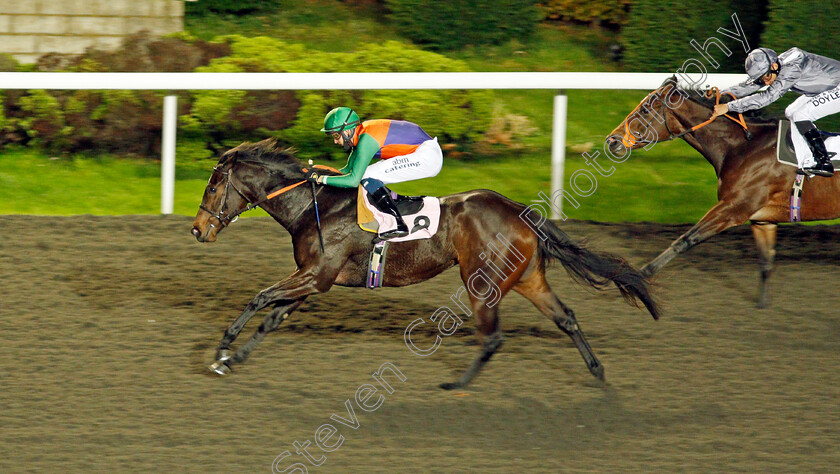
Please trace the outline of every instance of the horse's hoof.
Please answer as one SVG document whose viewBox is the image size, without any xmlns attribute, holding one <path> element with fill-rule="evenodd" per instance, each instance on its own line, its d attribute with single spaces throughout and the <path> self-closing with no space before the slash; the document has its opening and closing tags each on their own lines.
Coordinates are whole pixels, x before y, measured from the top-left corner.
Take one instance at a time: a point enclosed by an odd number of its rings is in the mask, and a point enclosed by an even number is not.
<svg viewBox="0 0 840 474">
<path fill-rule="evenodd" d="M 442 389 L 446 390 L 450 390 L 462 388 L 464 386 L 460 383 L 455 382 L 457 383 L 443 383 L 439 385 Z"/>
<path fill-rule="evenodd" d="M 221 349 L 223 350 L 218 350 L 216 356 L 217 361 L 221 361 L 222 362 L 226 361 L 232 357 L 233 356 L 233 352 L 231 350 L 227 349 Z"/>
<path fill-rule="evenodd" d="M 225 360 L 218 360 L 208 367 L 210 371 L 222 376 L 231 374 L 231 367 L 227 364 Z"/>
<path fill-rule="evenodd" d="M 590 367 L 590 370 L 593 376 L 595 376 L 598 380 L 603 381 L 605 380 L 605 372 L 603 367 L 604 366 L 599 364 L 599 365 L 592 367 Z"/>
</svg>

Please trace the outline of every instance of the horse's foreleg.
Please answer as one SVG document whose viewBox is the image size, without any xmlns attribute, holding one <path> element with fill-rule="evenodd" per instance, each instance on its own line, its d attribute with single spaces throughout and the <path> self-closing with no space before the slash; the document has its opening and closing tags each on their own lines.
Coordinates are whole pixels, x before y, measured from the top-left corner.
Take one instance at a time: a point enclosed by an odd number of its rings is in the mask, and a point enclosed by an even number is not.
<svg viewBox="0 0 840 474">
<path fill-rule="evenodd" d="M 232 364 L 244 362 L 248 357 L 251 351 L 261 342 L 265 335 L 277 329 L 282 322 L 304 301 L 300 300 L 289 304 L 278 304 L 265 318 L 249 341 L 243 345 L 235 353 L 228 350 L 220 351 L 216 362 L 210 366 L 210 370 L 221 375 L 229 374 Z"/>
<path fill-rule="evenodd" d="M 711 237 L 729 228 L 743 223 L 747 220 L 754 210 L 743 202 L 735 203 L 724 201 L 720 201 L 711 208 L 702 219 L 689 230 L 672 243 L 666 250 L 642 268 L 642 272 L 646 277 L 656 273 L 675 257 Z"/>
<path fill-rule="evenodd" d="M 760 280 L 759 285 L 759 295 L 757 305 L 758 308 L 767 308 L 770 302 L 770 298 L 768 288 L 768 281 L 774 267 L 775 248 L 776 240 L 777 224 L 761 221 L 752 221 L 751 227 L 756 244 L 759 251 Z"/>
<path fill-rule="evenodd" d="M 221 340 L 217 349 L 216 356 L 216 360 L 227 360 L 232 355 L 230 349 L 231 345 L 236 339 L 241 331 L 248 322 L 256 313 L 270 304 L 272 296 L 277 290 L 298 284 L 295 279 L 299 277 L 299 270 L 271 287 L 262 291 L 249 303 L 243 311 L 231 324 L 227 329 Z"/>
<path fill-rule="evenodd" d="M 231 345 L 236 339 L 241 331 L 247 323 L 257 312 L 249 305 L 231 324 L 226 331 L 217 349 L 216 355 L 216 359 L 222 361 L 229 359 L 231 357 L 232 353 L 230 349 Z"/>
<path fill-rule="evenodd" d="M 217 361 L 210 366 L 211 371 L 221 374 L 229 373 L 231 364 L 243 362 L 264 337 L 268 333 L 276 329 L 283 320 L 293 311 L 311 294 L 327 291 L 334 281 L 336 274 L 312 269 L 304 271 L 299 270 L 276 285 L 262 291 L 254 298 L 226 332 L 217 351 Z M 230 352 L 230 345 L 250 318 L 257 312 L 269 306 L 274 306 L 273 310 L 269 313 L 250 340 L 234 353 Z"/>
<path fill-rule="evenodd" d="M 290 313 L 303 303 L 303 298 L 290 304 L 278 304 L 265 318 L 249 341 L 237 350 L 230 359 L 228 363 L 240 363 L 245 361 L 248 357 L 253 349 L 261 342 L 265 335 L 277 329 L 282 322 L 288 317 Z"/>
</svg>

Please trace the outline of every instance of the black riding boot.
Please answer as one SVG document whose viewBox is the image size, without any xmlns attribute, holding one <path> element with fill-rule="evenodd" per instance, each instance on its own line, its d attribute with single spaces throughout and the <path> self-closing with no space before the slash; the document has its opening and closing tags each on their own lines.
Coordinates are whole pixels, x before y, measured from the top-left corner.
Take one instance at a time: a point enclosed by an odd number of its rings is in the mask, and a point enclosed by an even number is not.
<svg viewBox="0 0 840 474">
<path fill-rule="evenodd" d="M 409 231 L 407 226 L 399 212 L 389 190 L 385 187 L 381 187 L 370 195 L 371 201 L 376 208 L 385 213 L 395 217 L 397 222 L 397 228 L 377 235 L 380 240 L 388 240 L 394 238 L 402 237 L 408 235 Z"/>
<path fill-rule="evenodd" d="M 827 177 L 832 177 L 834 173 L 834 168 L 831 163 L 829 155 L 819 130 L 815 128 L 811 128 L 803 134 L 817 163 L 812 167 L 804 168 L 804 171 L 820 176 Z"/>
</svg>

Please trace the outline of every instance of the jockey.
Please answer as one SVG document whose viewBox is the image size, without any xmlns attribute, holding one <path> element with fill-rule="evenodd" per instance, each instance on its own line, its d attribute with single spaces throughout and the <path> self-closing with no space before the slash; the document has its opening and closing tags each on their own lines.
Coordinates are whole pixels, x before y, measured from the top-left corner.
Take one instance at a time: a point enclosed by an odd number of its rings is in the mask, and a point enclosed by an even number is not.
<svg viewBox="0 0 840 474">
<path fill-rule="evenodd" d="M 722 115 L 729 111 L 740 113 L 765 107 L 778 99 L 790 89 L 802 95 L 786 108 L 785 115 L 795 126 L 791 128 L 791 134 L 799 165 L 807 173 L 828 177 L 833 176 L 834 169 L 820 132 L 812 122 L 840 111 L 840 61 L 807 52 L 794 47 L 778 55 L 771 49 L 759 48 L 749 52 L 745 64 L 749 80 L 723 91 L 731 93 L 740 99 L 715 106 L 712 117 Z M 809 147 L 816 163 L 804 157 Z M 764 91 L 754 94 L 764 86 L 768 86 Z"/>
<path fill-rule="evenodd" d="M 379 119 L 362 122 L 357 114 L 348 107 L 339 107 L 330 111 L 325 117 L 323 131 L 346 151 L 350 151 L 347 165 L 340 170 L 341 176 L 318 175 L 317 170 L 310 170 L 306 179 L 319 184 L 351 188 L 361 185 L 368 191 L 372 203 L 377 209 L 396 218 L 397 228 L 380 234 L 379 239 L 386 240 L 407 235 L 409 231 L 386 185 L 436 176 L 442 168 L 443 155 L 436 138 L 432 138 L 418 125 L 405 121 Z M 375 156 L 381 160 L 369 166 Z"/>
</svg>

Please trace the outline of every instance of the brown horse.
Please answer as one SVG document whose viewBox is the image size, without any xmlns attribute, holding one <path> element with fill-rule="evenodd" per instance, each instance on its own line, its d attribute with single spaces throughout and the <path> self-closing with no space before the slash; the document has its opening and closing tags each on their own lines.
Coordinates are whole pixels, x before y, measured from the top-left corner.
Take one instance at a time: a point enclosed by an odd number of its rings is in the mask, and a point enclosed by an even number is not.
<svg viewBox="0 0 840 474">
<path fill-rule="evenodd" d="M 462 387 L 469 383 L 502 343 L 497 303 L 511 288 L 523 295 L 573 340 L 592 374 L 603 379 L 603 367 L 593 353 L 571 310 L 555 296 L 545 278 L 545 266 L 552 259 L 558 260 L 577 281 L 602 289 L 613 282 L 627 301 L 641 300 L 655 319 L 659 317 L 659 308 L 649 292 L 649 283 L 639 272 L 619 257 L 589 250 L 573 242 L 551 222 L 541 219 L 538 235 L 520 216 L 535 212 L 490 190 L 477 190 L 441 198 L 441 220 L 437 233 L 430 239 L 391 243 L 383 273 L 385 286 L 402 286 L 422 282 L 457 264 L 468 291 L 470 304 L 482 343 L 480 355 L 457 382 L 441 385 L 447 389 Z M 295 261 L 298 268 L 292 275 L 259 293 L 224 333 L 211 369 L 220 374 L 228 373 L 232 364 L 243 362 L 267 333 L 273 331 L 310 295 L 327 291 L 333 286 L 364 287 L 372 245 L 372 235 L 361 230 L 356 222 L 356 190 L 325 186 L 313 191 L 308 185 L 292 187 L 305 179 L 304 167 L 290 152 L 269 139 L 255 144 L 245 143 L 223 154 L 209 180 L 191 233 L 201 242 L 213 242 L 220 231 L 242 212 L 260 206 L 291 234 Z M 268 307 L 272 308 L 251 339 L 234 353 L 229 349 L 245 324 L 257 311 Z M 323 238 L 323 252 L 319 242 L 312 192 L 316 193 Z M 493 241 L 510 243 L 506 250 L 486 251 Z"/>
<path fill-rule="evenodd" d="M 682 138 L 705 157 L 713 167 L 718 178 L 717 202 L 696 225 L 676 240 L 662 253 L 641 270 L 647 275 L 654 274 L 675 257 L 716 234 L 749 220 L 759 252 L 760 280 L 758 307 L 767 307 L 770 300 L 767 283 L 773 269 L 777 223 L 790 220 L 790 195 L 796 172 L 794 167 L 781 164 L 776 160 L 777 120 L 757 117 L 746 117 L 746 130 L 734 120 L 727 120 L 721 117 L 705 126 L 691 130 L 709 120 L 715 101 L 696 91 L 679 88 L 676 77 L 670 77 L 658 89 L 650 93 L 630 115 L 606 138 L 611 154 L 623 156 L 631 149 L 652 146 L 658 141 Z M 810 178 L 804 183 L 801 207 L 801 220 L 813 221 L 840 218 L 840 181 L 836 175 L 832 178 Z"/>
</svg>

